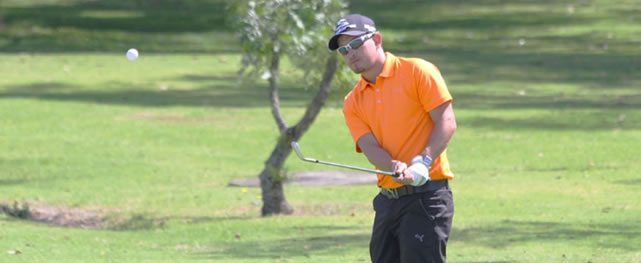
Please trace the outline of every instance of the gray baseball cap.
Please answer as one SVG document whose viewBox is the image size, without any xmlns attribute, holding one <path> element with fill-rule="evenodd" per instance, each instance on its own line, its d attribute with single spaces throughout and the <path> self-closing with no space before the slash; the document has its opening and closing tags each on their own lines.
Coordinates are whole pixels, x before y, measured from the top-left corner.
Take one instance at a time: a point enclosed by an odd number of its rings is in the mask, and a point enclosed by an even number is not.
<svg viewBox="0 0 641 263">
<path fill-rule="evenodd" d="M 338 48 L 337 38 L 341 35 L 357 36 L 378 31 L 377 30 L 374 21 L 368 17 L 358 14 L 350 14 L 340 19 L 336 24 L 334 31 L 334 35 L 330 39 L 328 45 L 329 49 L 333 51 Z"/>
</svg>

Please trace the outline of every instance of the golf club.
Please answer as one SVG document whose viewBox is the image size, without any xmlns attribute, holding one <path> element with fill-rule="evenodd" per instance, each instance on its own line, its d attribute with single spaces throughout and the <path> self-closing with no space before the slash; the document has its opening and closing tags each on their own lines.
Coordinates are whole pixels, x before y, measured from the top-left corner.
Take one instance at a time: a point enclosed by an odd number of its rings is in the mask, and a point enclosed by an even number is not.
<svg viewBox="0 0 641 263">
<path fill-rule="evenodd" d="M 294 150 L 296 154 L 301 160 L 314 163 L 321 164 L 349 169 L 361 171 L 371 173 L 382 174 L 395 177 L 397 177 L 400 175 L 395 173 L 373 169 L 370 169 L 341 164 L 329 162 L 324 161 L 311 158 L 307 158 L 303 155 L 299 145 L 296 141 L 292 141 L 291 144 L 292 149 Z"/>
</svg>

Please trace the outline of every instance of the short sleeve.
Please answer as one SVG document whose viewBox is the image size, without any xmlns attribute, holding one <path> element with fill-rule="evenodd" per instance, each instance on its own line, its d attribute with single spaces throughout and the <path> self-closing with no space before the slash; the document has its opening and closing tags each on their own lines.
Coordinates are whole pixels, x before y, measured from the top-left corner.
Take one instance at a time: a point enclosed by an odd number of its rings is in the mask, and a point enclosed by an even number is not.
<svg viewBox="0 0 641 263">
<path fill-rule="evenodd" d="M 352 137 L 355 145 L 356 152 L 363 152 L 358 145 L 358 140 L 364 135 L 371 132 L 371 128 L 370 127 L 361 116 L 359 116 L 358 112 L 354 104 L 356 103 L 350 97 L 349 93 L 345 100 L 343 108 L 344 119 Z"/>
<path fill-rule="evenodd" d="M 436 108 L 444 103 L 452 100 L 452 97 L 442 76 L 438 68 L 434 65 L 424 60 L 418 60 L 415 64 L 414 76 L 416 81 L 417 89 L 419 100 L 424 110 L 428 112 Z"/>
</svg>

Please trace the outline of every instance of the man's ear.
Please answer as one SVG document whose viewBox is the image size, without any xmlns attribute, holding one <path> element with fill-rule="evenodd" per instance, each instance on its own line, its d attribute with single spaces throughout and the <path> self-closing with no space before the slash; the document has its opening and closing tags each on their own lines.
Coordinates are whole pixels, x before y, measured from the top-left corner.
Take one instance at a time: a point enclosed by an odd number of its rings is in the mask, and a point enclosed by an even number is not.
<svg viewBox="0 0 641 263">
<path fill-rule="evenodd" d="M 380 32 L 375 32 L 373 36 L 373 39 L 375 43 L 377 46 L 381 46 L 383 41 L 382 34 L 381 36 Z"/>
</svg>

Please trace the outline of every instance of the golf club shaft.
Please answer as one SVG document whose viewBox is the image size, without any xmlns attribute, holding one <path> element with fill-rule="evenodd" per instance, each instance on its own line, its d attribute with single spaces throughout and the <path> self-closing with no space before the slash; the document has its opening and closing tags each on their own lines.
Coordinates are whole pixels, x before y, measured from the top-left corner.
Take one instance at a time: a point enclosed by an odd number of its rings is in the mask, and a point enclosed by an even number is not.
<svg viewBox="0 0 641 263">
<path fill-rule="evenodd" d="M 372 169 L 358 167 L 346 165 L 318 160 L 314 159 L 306 158 L 307 160 L 306 161 L 328 165 L 332 166 L 339 167 L 366 172 L 379 174 L 383 174 L 387 175 L 394 176 L 395 174 L 391 172 L 384 171 Z"/>
<path fill-rule="evenodd" d="M 315 163 L 328 165 L 338 167 L 355 170 L 371 173 L 382 174 L 395 177 L 397 177 L 400 175 L 395 173 L 373 169 L 370 169 L 347 165 L 324 161 L 305 157 L 300 149 L 300 147 L 296 141 L 292 141 L 290 145 L 300 159 L 304 161 Z"/>
</svg>

